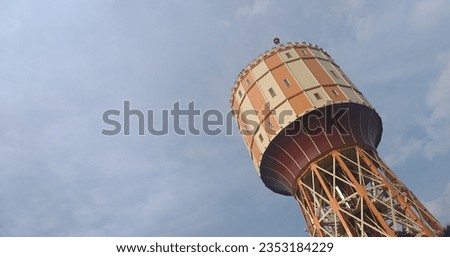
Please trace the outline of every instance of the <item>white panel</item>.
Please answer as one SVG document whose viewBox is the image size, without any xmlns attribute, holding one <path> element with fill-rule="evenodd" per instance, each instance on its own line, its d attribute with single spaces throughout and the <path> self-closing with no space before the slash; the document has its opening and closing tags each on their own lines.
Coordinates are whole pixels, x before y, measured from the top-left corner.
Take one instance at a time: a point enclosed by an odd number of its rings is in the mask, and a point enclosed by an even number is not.
<svg viewBox="0 0 450 257">
<path fill-rule="evenodd" d="M 248 97 L 245 97 L 241 106 L 240 117 L 241 117 L 241 121 L 246 125 L 246 129 L 248 129 L 252 134 L 256 130 L 259 124 L 258 114 L 257 113 L 254 109 Z"/>
<path fill-rule="evenodd" d="M 252 111 L 254 108 L 251 102 L 248 97 L 249 96 L 245 97 L 242 103 L 241 108 L 242 111 L 251 109 Z"/>
<path fill-rule="evenodd" d="M 295 110 L 294 112 L 293 108 L 289 102 L 290 101 L 286 101 L 275 110 L 275 114 L 278 122 L 280 125 L 280 127 L 284 128 L 285 127 L 297 118 L 296 115 Z"/>
<path fill-rule="evenodd" d="M 268 72 L 269 69 L 268 68 L 264 61 L 261 61 L 259 64 L 254 67 L 251 71 L 256 80 L 257 80 L 267 72 Z"/>
<path fill-rule="evenodd" d="M 354 90 L 358 97 L 362 99 L 363 102 L 364 100 L 364 103 L 370 106 L 372 106 L 368 100 L 363 96 L 365 95 L 363 95 L 355 90 Z"/>
<path fill-rule="evenodd" d="M 327 59 L 323 54 L 321 51 L 311 48 L 308 48 L 312 53 L 314 57 L 317 57 Z"/>
<path fill-rule="evenodd" d="M 242 84 L 243 83 L 239 83 L 239 87 L 238 85 L 235 95 L 235 96 L 239 103 L 241 102 L 245 95 L 245 90 Z M 240 91 L 241 93 L 241 94 L 239 93 Z"/>
<path fill-rule="evenodd" d="M 292 48 L 290 49 L 285 51 L 279 52 L 279 54 L 283 61 L 286 62 L 293 60 L 299 57 L 297 53 L 294 48 Z"/>
<path fill-rule="evenodd" d="M 340 73 L 329 61 L 326 61 L 319 59 L 318 60 L 320 63 L 324 68 L 324 69 L 332 80 L 337 84 L 343 85 L 347 85 L 349 86 L 345 80 L 344 80 L 342 75 Z"/>
<path fill-rule="evenodd" d="M 261 155 L 265 152 L 265 148 L 267 147 L 269 142 L 269 138 L 268 138 L 266 133 L 265 133 L 264 129 L 261 129 L 255 134 L 254 141 L 259 149 L 261 154 Z M 260 138 L 260 136 L 262 138 L 262 142 Z"/>
<path fill-rule="evenodd" d="M 298 82 L 304 90 L 315 86 L 319 85 L 318 81 L 315 78 L 302 60 L 298 60 L 293 62 L 287 63 L 287 65 L 294 76 Z"/>
<path fill-rule="evenodd" d="M 353 102 L 363 103 L 363 102 L 357 95 L 352 88 L 345 87 L 341 86 L 340 88 L 349 99 Z"/>
<path fill-rule="evenodd" d="M 351 81 L 346 75 L 340 68 L 339 66 L 333 64 L 333 67 L 340 72 L 341 75 L 343 80 L 347 82 L 347 85 L 355 89 L 351 90 L 344 87 L 340 87 L 344 92 L 352 101 L 356 101 L 360 102 L 360 100 L 366 104 L 371 106 L 370 102 L 360 93 L 358 89 Z M 348 96 L 351 95 L 352 95 L 352 97 Z"/>
<path fill-rule="evenodd" d="M 353 83 L 340 68 L 341 67 L 336 66 L 338 65 L 333 64 L 333 66 L 334 66 L 336 70 L 338 70 L 343 78 L 347 83 L 347 85 L 349 85 L 356 88 L 354 84 Z"/>
<path fill-rule="evenodd" d="M 271 108 L 273 108 L 279 104 L 284 100 L 286 99 L 286 98 L 283 92 L 279 87 L 279 86 L 271 73 L 268 73 L 257 82 L 264 97 L 267 103 L 268 101 L 269 103 Z M 270 88 L 275 93 L 275 97 L 270 94 Z"/>
<path fill-rule="evenodd" d="M 316 108 L 317 107 L 321 107 L 325 105 L 331 101 L 331 99 L 328 95 L 323 88 L 319 87 L 320 88 L 317 88 L 306 91 L 306 93 L 310 100 Z M 317 99 L 316 95 L 317 93 L 320 99 Z"/>
</svg>

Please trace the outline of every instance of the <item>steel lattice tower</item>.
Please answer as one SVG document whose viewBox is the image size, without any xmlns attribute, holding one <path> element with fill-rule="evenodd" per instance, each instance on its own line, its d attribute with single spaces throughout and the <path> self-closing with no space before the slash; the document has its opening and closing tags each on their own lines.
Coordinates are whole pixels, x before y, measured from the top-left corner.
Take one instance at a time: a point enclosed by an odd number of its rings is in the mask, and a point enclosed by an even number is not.
<svg viewBox="0 0 450 257">
<path fill-rule="evenodd" d="M 237 123 L 258 173 L 265 185 L 274 192 L 285 195 L 293 195 L 299 204 L 307 224 L 309 233 L 313 236 L 437 236 L 443 234 L 443 228 L 427 209 L 378 156 L 376 149 L 380 141 L 382 132 L 382 122 L 379 115 L 363 95 L 344 73 L 327 52 L 315 45 L 303 43 L 289 43 L 275 47 L 262 55 L 241 71 L 232 90 L 231 103 Z"/>
</svg>

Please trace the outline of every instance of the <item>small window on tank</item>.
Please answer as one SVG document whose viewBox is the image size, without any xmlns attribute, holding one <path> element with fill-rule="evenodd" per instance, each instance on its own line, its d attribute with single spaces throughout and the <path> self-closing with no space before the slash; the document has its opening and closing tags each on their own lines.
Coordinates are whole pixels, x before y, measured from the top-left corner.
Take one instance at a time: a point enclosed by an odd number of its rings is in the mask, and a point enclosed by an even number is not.
<svg viewBox="0 0 450 257">
<path fill-rule="evenodd" d="M 290 88 L 291 86 L 290 82 L 286 79 L 283 79 L 283 81 L 287 88 Z"/>
<path fill-rule="evenodd" d="M 251 80 L 247 79 L 246 80 L 247 85 L 250 85 L 250 81 Z"/>
<path fill-rule="evenodd" d="M 330 70 L 330 73 L 335 77 L 333 78 L 339 79 L 339 78 L 333 70 Z"/>
<path fill-rule="evenodd" d="M 268 91 L 270 93 L 271 97 L 275 97 L 276 95 L 275 91 L 271 88 L 269 88 Z"/>
<path fill-rule="evenodd" d="M 267 124 L 268 124 L 268 128 L 271 129 L 273 128 L 273 125 L 271 121 L 269 120 Z"/>
<path fill-rule="evenodd" d="M 318 100 L 322 99 L 322 98 L 319 93 L 314 93 L 315 98 Z"/>
<path fill-rule="evenodd" d="M 306 51 L 305 50 L 301 50 L 301 52 L 303 56 L 307 56 L 308 55 Z"/>
<path fill-rule="evenodd" d="M 339 94 L 336 90 L 332 89 L 331 91 L 334 97 L 335 96 L 339 96 Z"/>
<path fill-rule="evenodd" d="M 262 135 L 260 133 L 258 137 L 261 143 L 262 141 L 263 143 L 264 139 Z"/>
<path fill-rule="evenodd" d="M 242 93 L 240 89 L 238 92 L 239 97 L 242 97 Z"/>
<path fill-rule="evenodd" d="M 287 58 L 292 58 L 292 55 L 288 52 L 285 53 L 285 54 Z"/>
</svg>

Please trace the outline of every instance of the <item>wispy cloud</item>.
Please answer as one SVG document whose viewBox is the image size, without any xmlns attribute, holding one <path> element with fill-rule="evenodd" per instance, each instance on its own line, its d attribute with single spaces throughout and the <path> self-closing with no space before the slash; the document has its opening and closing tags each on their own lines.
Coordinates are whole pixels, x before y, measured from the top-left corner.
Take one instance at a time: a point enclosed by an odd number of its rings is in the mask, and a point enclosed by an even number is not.
<svg viewBox="0 0 450 257">
<path fill-rule="evenodd" d="M 405 12 L 405 6 L 393 4 L 390 2 L 379 2 L 385 8 L 371 10 L 369 6 L 363 1 L 352 1 L 348 0 L 345 4 L 345 8 L 343 11 L 347 16 L 347 21 L 350 26 L 353 27 L 355 38 L 359 41 L 374 41 L 393 33 L 403 27 L 404 19 L 399 19 L 398 12 Z"/>
<path fill-rule="evenodd" d="M 423 29 L 437 25 L 450 15 L 450 2 L 446 0 L 423 0 L 416 3 L 410 15 L 409 20 L 414 27 L 419 29 Z"/>
<path fill-rule="evenodd" d="M 251 17 L 260 15 L 264 15 L 267 11 L 271 3 L 267 0 L 255 0 L 253 4 L 254 5 L 246 5 L 238 8 L 236 12 L 236 16 L 239 17 Z"/>
<path fill-rule="evenodd" d="M 441 155 L 447 153 L 450 149 L 450 93 L 450 88 L 449 84 L 450 78 L 450 52 L 441 56 L 440 60 L 444 63 L 444 67 L 435 83 L 433 83 L 427 95 L 426 102 L 432 109 L 430 116 L 425 121 L 423 125 L 428 137 L 424 149 L 425 154 L 430 160 L 435 155 Z"/>
<path fill-rule="evenodd" d="M 390 145 L 392 150 L 388 150 L 388 152 L 384 158 L 389 165 L 393 167 L 406 163 L 404 162 L 413 155 L 420 152 L 425 142 L 421 139 L 414 138 L 396 137 L 395 139 L 391 140 Z"/>
<path fill-rule="evenodd" d="M 347 6 L 348 7 L 355 10 L 360 8 L 364 5 L 365 1 L 363 0 L 345 0 L 344 2 Z"/>
<path fill-rule="evenodd" d="M 444 223 L 443 225 L 449 223 L 450 223 L 450 211 L 449 213 L 450 207 L 450 183 L 448 183 L 447 186 L 442 194 L 437 198 L 431 201 L 427 202 L 424 203 L 429 210 L 440 219 L 440 221 Z"/>
<path fill-rule="evenodd" d="M 430 108 L 426 116 L 417 117 L 418 130 L 422 130 L 424 137 L 418 137 L 417 135 L 403 136 L 399 136 L 390 140 L 390 149 L 385 158 L 388 163 L 395 166 L 403 163 L 416 154 L 423 154 L 428 160 L 432 160 L 437 156 L 441 156 L 447 154 L 450 150 L 450 100 L 450 88 L 449 84 L 450 78 L 450 52 L 440 56 L 439 58 L 444 67 L 443 67 L 435 81 L 430 85 L 425 97 L 425 105 Z"/>
</svg>

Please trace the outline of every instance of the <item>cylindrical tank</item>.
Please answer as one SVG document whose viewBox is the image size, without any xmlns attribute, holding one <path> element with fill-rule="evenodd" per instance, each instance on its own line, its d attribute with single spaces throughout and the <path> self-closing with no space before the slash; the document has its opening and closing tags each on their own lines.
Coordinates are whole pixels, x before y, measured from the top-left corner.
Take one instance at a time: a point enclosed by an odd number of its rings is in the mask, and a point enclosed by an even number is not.
<svg viewBox="0 0 450 257">
<path fill-rule="evenodd" d="M 242 136 L 259 175 L 266 186 L 274 192 L 284 195 L 293 195 L 301 207 L 309 231 L 312 236 L 431 236 L 442 235 L 444 229 L 428 210 L 388 167 L 381 159 L 376 151 L 382 135 L 382 125 L 381 118 L 363 95 L 328 54 L 318 46 L 304 43 L 288 43 L 274 48 L 258 58 L 241 71 L 232 89 L 231 102 L 232 109 Z"/>
<path fill-rule="evenodd" d="M 370 148 L 376 148 L 380 140 L 382 129 L 381 119 L 367 100 L 329 55 L 319 46 L 303 43 L 288 43 L 265 53 L 251 63 L 239 74 L 232 91 L 231 102 L 237 122 L 258 173 L 266 186 L 275 192 L 285 195 L 291 195 L 295 186 L 295 180 L 310 161 L 318 158 L 334 149 L 356 144 Z"/>
</svg>

